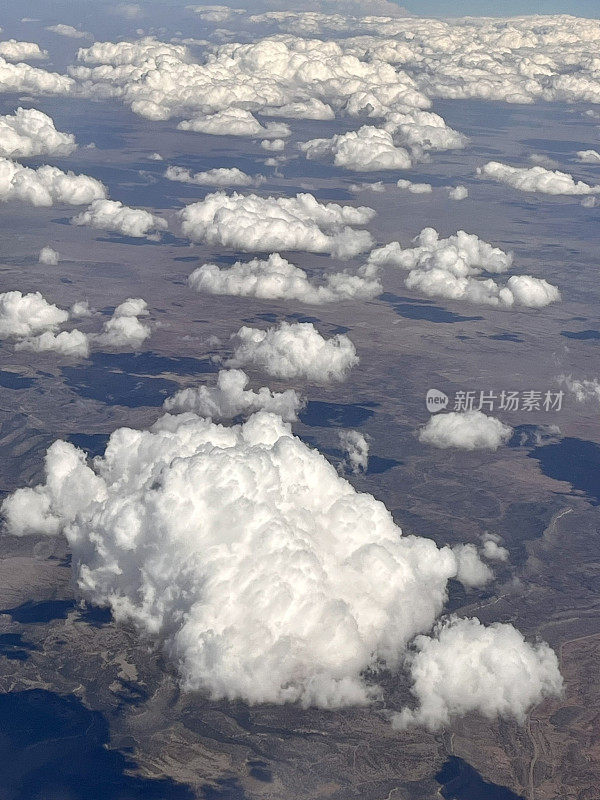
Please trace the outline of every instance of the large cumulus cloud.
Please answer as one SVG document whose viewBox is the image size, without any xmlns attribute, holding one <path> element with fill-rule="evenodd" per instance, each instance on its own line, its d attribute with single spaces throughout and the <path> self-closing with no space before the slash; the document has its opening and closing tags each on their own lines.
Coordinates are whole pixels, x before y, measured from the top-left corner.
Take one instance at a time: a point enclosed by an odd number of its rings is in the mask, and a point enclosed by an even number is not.
<svg viewBox="0 0 600 800">
<path fill-rule="evenodd" d="M 290 323 L 283 321 L 279 325 L 264 330 L 244 326 L 233 336 L 235 349 L 232 357 L 226 362 L 226 366 L 239 367 L 251 366 L 259 369 L 276 378 L 297 378 L 320 382 L 343 381 L 352 367 L 360 362 L 355 348 L 349 337 L 344 334 L 338 334 L 328 339 L 322 336 L 312 323 Z"/>
<path fill-rule="evenodd" d="M 321 304 L 356 298 L 361 299 L 371 299 L 381 292 L 382 288 L 377 278 L 365 277 L 344 272 L 327 275 L 323 284 L 315 285 L 309 279 L 306 272 L 275 253 L 270 255 L 266 260 L 255 259 L 245 262 L 237 262 L 225 269 L 215 264 L 204 264 L 192 272 L 188 280 L 191 287 L 197 291 L 218 295 L 233 295 L 266 299 L 296 300 L 311 304 Z"/>
<path fill-rule="evenodd" d="M 374 217 L 375 213 L 371 208 L 319 203 L 313 195 L 306 193 L 290 197 L 261 197 L 254 194 L 244 195 L 237 193 L 216 192 L 208 195 L 202 201 L 189 205 L 180 212 L 183 234 L 191 239 L 247 252 L 257 252 L 285 250 L 302 250 L 318 253 L 328 253 L 341 258 L 351 257 L 372 247 L 372 238 L 366 230 L 356 230 L 351 226 L 364 225 Z"/>
<path fill-rule="evenodd" d="M 71 549 L 75 582 L 88 601 L 109 607 L 117 621 L 134 624 L 143 635 L 160 640 L 179 671 L 184 689 L 201 689 L 214 698 L 242 699 L 247 702 L 295 702 L 327 708 L 366 703 L 382 693 L 364 671 L 399 668 L 414 635 L 428 631 L 443 608 L 449 579 L 460 577 L 456 553 L 421 537 L 403 536 L 384 505 L 367 494 L 358 494 L 319 453 L 292 436 L 288 426 L 275 415 L 259 411 L 244 424 L 225 428 L 191 413 L 162 417 L 148 430 L 119 429 L 111 435 L 104 455 L 88 463 L 84 453 L 65 441 L 55 442 L 46 453 L 44 484 L 14 492 L 1 506 L 10 534 L 65 535 Z M 467 702 L 459 685 L 438 680 L 430 694 L 441 693 L 451 711 L 479 707 L 521 717 L 530 703 L 559 687 L 560 679 L 548 646 L 530 647 L 511 626 L 505 626 L 508 639 L 519 644 L 512 656 L 510 703 L 494 700 L 501 691 L 496 684 L 485 707 L 479 695 Z M 438 635 L 434 661 L 452 652 L 470 684 L 506 683 L 506 661 L 486 659 L 477 636 L 455 641 Z M 422 696 L 418 659 L 411 666 L 418 698 Z M 426 708 L 427 694 L 422 698 L 423 721 L 438 724 Z M 425 640 L 416 640 L 422 658 L 432 661 Z"/>
</svg>

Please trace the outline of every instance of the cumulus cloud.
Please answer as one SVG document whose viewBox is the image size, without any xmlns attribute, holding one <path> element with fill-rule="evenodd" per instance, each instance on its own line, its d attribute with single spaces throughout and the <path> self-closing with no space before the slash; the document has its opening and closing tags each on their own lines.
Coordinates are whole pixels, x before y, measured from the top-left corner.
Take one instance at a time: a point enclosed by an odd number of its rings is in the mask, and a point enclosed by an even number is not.
<svg viewBox="0 0 600 800">
<path fill-rule="evenodd" d="M 480 411 L 468 411 L 466 412 L 452 412 L 439 414 L 431 417 L 429 421 L 419 432 L 419 440 L 424 443 L 429 444 L 442 449 L 453 448 L 468 450 L 487 449 L 494 450 L 506 443 L 512 434 L 512 428 L 504 424 L 497 419 L 486 415 Z"/>
<path fill-rule="evenodd" d="M 0 156 L 11 158 L 27 157 L 47 154 L 59 156 L 70 155 L 77 147 L 74 135 L 57 131 L 52 118 L 42 112 L 35 109 L 26 109 L 19 107 L 13 115 L 0 116 Z"/>
<path fill-rule="evenodd" d="M 371 299 L 381 293 L 382 288 L 377 278 L 365 277 L 344 272 L 327 275 L 323 284 L 315 285 L 309 279 L 305 271 L 294 265 L 275 253 L 270 255 L 266 260 L 254 259 L 247 262 L 237 262 L 225 269 L 215 264 L 204 264 L 192 272 L 188 280 L 191 287 L 197 291 L 218 295 L 230 295 L 271 299 L 296 300 L 311 304 L 320 304 L 352 299 Z"/>
<path fill-rule="evenodd" d="M 482 538 L 482 553 L 485 558 L 489 560 L 504 562 L 508 561 L 509 555 L 509 551 L 501 544 L 502 540 L 498 535 L 486 533 Z"/>
<path fill-rule="evenodd" d="M 282 139 L 263 139 L 260 144 L 263 149 L 272 152 L 282 152 L 285 148 L 285 141 Z"/>
<path fill-rule="evenodd" d="M 328 156 L 333 156 L 334 165 L 356 171 L 396 170 L 409 168 L 412 164 L 411 157 L 405 148 L 395 146 L 392 135 L 386 131 L 372 126 L 363 126 L 357 131 L 334 135 L 331 139 L 314 139 L 298 145 L 308 159 L 314 160 Z"/>
<path fill-rule="evenodd" d="M 26 338 L 15 343 L 15 350 L 25 350 L 33 352 L 48 352 L 52 351 L 68 357 L 85 358 L 89 355 L 90 347 L 88 336 L 76 328 L 68 332 L 64 331 L 57 334 L 50 331 L 46 331 L 38 336 Z"/>
<path fill-rule="evenodd" d="M 42 332 L 57 329 L 59 325 L 67 321 L 69 316 L 68 312 L 50 303 L 38 292 L 23 294 L 19 291 L 8 291 L 0 294 L 0 338 L 16 337 L 21 338 L 29 337 Z"/>
<path fill-rule="evenodd" d="M 464 231 L 458 231 L 456 235 L 441 240 L 434 229 L 426 227 L 416 239 L 414 248 L 404 248 L 396 241 L 375 250 L 370 254 L 367 269 L 373 271 L 383 266 L 395 266 L 409 271 L 404 283 L 409 289 L 417 290 L 431 297 L 440 297 L 508 309 L 518 306 L 534 308 L 540 308 L 561 299 L 559 289 L 543 279 L 524 275 L 512 275 L 503 286 L 491 278 L 483 279 L 478 277 L 484 272 L 495 274 L 507 272 L 513 264 L 513 256 Z"/>
<path fill-rule="evenodd" d="M 478 175 L 510 186 L 521 191 L 553 195 L 587 195 L 600 192 L 600 186 L 591 186 L 582 181 L 576 181 L 571 174 L 558 171 L 552 171 L 540 166 L 536 166 L 529 168 L 519 168 L 498 162 L 489 162 L 477 170 Z"/>
<path fill-rule="evenodd" d="M 458 570 L 457 571 L 457 578 L 466 588 L 478 588 L 484 586 L 492 580 L 493 574 L 491 570 L 486 564 L 481 561 L 476 547 L 472 544 L 460 544 L 453 547 L 453 551 L 457 559 Z"/>
<path fill-rule="evenodd" d="M 364 435 L 358 431 L 354 430 L 345 430 L 339 432 L 338 436 L 340 444 L 345 454 L 344 467 L 354 474 L 358 474 L 366 472 L 368 465 L 369 452 L 370 446 L 368 441 Z"/>
<path fill-rule="evenodd" d="M 169 166 L 164 175 L 168 180 L 190 184 L 216 186 L 220 187 L 229 186 L 249 186 L 253 185 L 257 186 L 261 184 L 265 181 L 265 177 L 261 175 L 251 176 L 236 168 L 216 168 L 206 171 L 193 173 L 188 169 L 176 166 Z"/>
<path fill-rule="evenodd" d="M 198 116 L 191 119 L 181 121 L 177 127 L 182 130 L 221 136 L 227 135 L 272 138 L 280 138 L 289 136 L 291 132 L 289 127 L 284 123 L 268 123 L 263 126 L 249 111 L 233 107 L 207 116 Z"/>
<path fill-rule="evenodd" d="M 49 246 L 44 246 L 41 250 L 39 254 L 39 263 L 55 266 L 59 263 L 59 253 L 55 250 Z"/>
<path fill-rule="evenodd" d="M 450 199 L 457 200 L 459 201 L 467 198 L 469 193 L 467 188 L 462 185 L 458 185 L 455 187 L 453 187 L 448 190 L 448 195 Z"/>
<path fill-rule="evenodd" d="M 524 724 L 526 712 L 545 698 L 561 695 L 562 681 L 556 655 L 546 643 L 529 644 L 521 633 L 511 625 L 498 623 L 486 627 L 477 619 L 452 617 L 437 626 L 432 636 L 417 636 L 414 650 L 407 659 L 413 683 L 412 692 L 418 703 L 417 709 L 405 709 L 393 718 L 394 727 L 404 728 L 412 724 L 421 724 L 433 730 L 449 724 L 454 716 L 476 712 L 488 718 L 499 717 L 516 719 L 520 724 Z"/>
<path fill-rule="evenodd" d="M 117 622 L 133 623 L 142 634 L 159 640 L 178 668 L 184 690 L 203 690 L 215 698 L 241 699 L 247 702 L 292 702 L 329 708 L 368 703 L 382 692 L 364 677 L 369 668 L 399 669 L 414 636 L 430 629 L 443 608 L 449 579 L 458 577 L 456 553 L 422 537 L 404 536 L 383 504 L 367 493 L 357 493 L 320 454 L 295 437 L 279 417 L 260 411 L 244 424 L 224 427 L 190 413 L 162 417 L 148 430 L 119 429 L 111 435 L 104 455 L 88 463 L 85 454 L 69 443 L 57 441 L 47 450 L 44 484 L 14 492 L 1 506 L 10 534 L 65 535 L 71 549 L 75 581 L 86 600 L 110 608 Z M 561 688 L 556 658 L 547 645 L 530 646 L 511 625 L 484 628 L 477 620 L 449 621 L 438 627 L 433 637 L 420 636 L 408 661 L 419 709 L 404 712 L 400 724 L 418 721 L 436 728 L 454 714 L 473 710 L 522 717 L 531 704 Z M 429 675 L 439 676 L 430 687 Z"/>
<path fill-rule="evenodd" d="M 91 34 L 88 32 L 79 30 L 71 25 L 60 23 L 46 27 L 46 30 L 57 34 L 64 37 L 77 39 L 84 38 L 90 38 Z"/>
<path fill-rule="evenodd" d="M 12 64 L 0 56 L 0 91 L 23 93 L 38 95 L 69 95 L 75 87 L 75 81 L 70 77 L 56 73 L 52 73 L 42 69 L 33 67 L 23 62 Z"/>
<path fill-rule="evenodd" d="M 148 315 L 147 303 L 142 298 L 130 298 L 116 307 L 111 317 L 104 323 L 103 332 L 94 338 L 95 343 L 103 347 L 115 348 L 128 347 L 136 350 L 152 334 L 150 325 L 141 321 L 139 317 Z"/>
<path fill-rule="evenodd" d="M 425 183 L 414 183 L 408 180 L 404 179 L 397 180 L 397 186 L 402 189 L 405 189 L 414 194 L 427 194 L 432 192 L 432 185 Z"/>
<path fill-rule="evenodd" d="M 327 253 L 340 258 L 352 257 L 372 247 L 372 238 L 366 230 L 354 230 L 352 226 L 367 224 L 376 214 L 372 209 L 364 207 L 341 206 L 333 203 L 321 204 L 310 194 L 299 194 L 292 198 L 260 197 L 253 194 L 247 195 L 218 192 L 206 196 L 203 201 L 189 205 L 180 212 L 183 234 L 191 239 L 247 252 L 298 250 L 319 253 Z"/>
<path fill-rule="evenodd" d="M 41 49 L 37 43 L 19 41 L 11 39 L 4 41 L 0 41 L 0 58 L 9 61 L 14 61 L 19 62 L 29 60 L 45 60 L 48 56 L 47 51 Z"/>
<path fill-rule="evenodd" d="M 124 236 L 139 238 L 154 238 L 168 227 L 167 222 L 148 211 L 143 209 L 135 209 L 124 205 L 119 201 L 104 199 L 97 199 L 92 202 L 88 209 L 82 212 L 70 221 L 75 225 L 82 226 L 86 225 L 101 230 L 120 233 Z"/>
<path fill-rule="evenodd" d="M 237 15 L 246 13 L 244 9 L 231 7 L 220 5 L 189 5 L 185 8 L 196 13 L 204 22 L 220 23 L 228 20 Z"/>
<path fill-rule="evenodd" d="M 328 339 L 324 338 L 312 323 L 290 323 L 283 321 L 278 326 L 262 330 L 244 326 L 233 337 L 235 348 L 233 356 L 226 362 L 226 366 L 239 367 L 252 366 L 274 377 L 286 379 L 297 378 L 322 383 L 344 380 L 349 372 L 359 361 L 354 345 L 346 335 L 338 334 Z"/>
<path fill-rule="evenodd" d="M 591 149 L 589 150 L 577 151 L 577 156 L 578 160 L 584 163 L 589 163 L 596 164 L 600 162 L 600 154 L 595 150 Z"/>
<path fill-rule="evenodd" d="M 28 203 L 35 206 L 51 206 L 57 203 L 73 205 L 84 205 L 106 196 L 106 188 L 99 180 L 83 174 L 77 175 L 70 171 L 66 173 L 55 167 L 44 165 L 36 169 L 31 169 L 11 160 L 0 157 L 0 200 L 5 202 L 14 200 Z"/>
<path fill-rule="evenodd" d="M 273 392 L 267 387 L 261 387 L 257 392 L 248 388 L 250 379 L 242 370 L 233 369 L 218 371 L 216 386 L 210 387 L 206 386 L 182 389 L 163 403 L 165 410 L 174 414 L 193 412 L 199 416 L 219 420 L 230 420 L 242 415 L 248 416 L 260 410 L 267 411 L 278 415 L 285 421 L 296 421 L 298 411 L 303 407 L 304 402 L 295 390 L 289 389 L 282 392 Z"/>
</svg>

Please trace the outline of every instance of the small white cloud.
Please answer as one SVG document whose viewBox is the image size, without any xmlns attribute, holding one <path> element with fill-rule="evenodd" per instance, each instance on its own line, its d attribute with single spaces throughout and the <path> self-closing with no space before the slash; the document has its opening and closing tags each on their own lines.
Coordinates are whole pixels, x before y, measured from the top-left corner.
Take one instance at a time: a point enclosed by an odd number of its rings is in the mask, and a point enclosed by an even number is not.
<svg viewBox="0 0 600 800">
<path fill-rule="evenodd" d="M 41 49 L 37 43 L 17 41 L 14 39 L 4 41 L 0 41 L 0 58 L 10 61 L 45 60 L 48 56 L 47 51 Z M 0 76 L 1 74 L 1 64 L 0 66 Z"/>
<path fill-rule="evenodd" d="M 414 183 L 408 180 L 404 179 L 397 180 L 397 186 L 402 189 L 405 189 L 414 194 L 428 194 L 432 192 L 432 185 L 425 183 Z"/>
<path fill-rule="evenodd" d="M 79 30 L 71 25 L 60 23 L 47 27 L 46 30 L 57 34 L 64 37 L 77 39 L 90 38 L 91 34 L 88 32 Z"/>
<path fill-rule="evenodd" d="M 467 450 L 489 449 L 494 450 L 506 443 L 512 434 L 512 428 L 504 424 L 497 419 L 486 415 L 479 411 L 469 411 L 465 412 L 452 412 L 439 414 L 431 417 L 429 421 L 419 432 L 419 441 L 440 448 L 455 448 Z"/>
<path fill-rule="evenodd" d="M 339 432 L 338 437 L 342 448 L 345 454 L 344 466 L 351 472 L 355 474 L 367 472 L 370 444 L 364 435 L 358 431 L 354 430 L 345 430 Z"/>
<path fill-rule="evenodd" d="M 574 394 L 577 401 L 582 403 L 590 401 L 597 401 L 600 405 L 600 380 L 596 378 L 594 379 L 575 379 L 571 376 L 564 375 L 559 378 L 560 382 L 566 386 L 567 390 Z"/>
<path fill-rule="evenodd" d="M 263 139 L 260 144 L 263 149 L 268 151 L 275 152 L 282 152 L 285 148 L 285 140 L 278 138 L 270 140 L 271 139 Z"/>
<path fill-rule="evenodd" d="M 44 246 L 41 250 L 39 254 L 39 263 L 55 266 L 59 263 L 59 253 L 55 250 L 49 246 Z"/>
<path fill-rule="evenodd" d="M 458 569 L 456 579 L 467 588 L 478 588 L 484 586 L 492 580 L 493 574 L 489 567 L 481 561 L 476 547 L 472 544 L 459 544 L 452 548 L 457 559 Z"/>
<path fill-rule="evenodd" d="M 42 112 L 35 109 L 26 109 L 19 107 L 13 115 L 0 116 L 0 155 L 9 158 L 18 158 L 49 154 L 59 156 L 70 155 L 77 147 L 74 135 L 57 131 L 52 118 Z"/>
<path fill-rule="evenodd" d="M 189 120 L 183 120 L 176 127 L 181 130 L 221 136 L 229 135 L 234 136 L 260 137 L 278 139 L 289 136 L 291 132 L 289 126 L 284 123 L 270 122 L 263 126 L 258 121 L 249 111 L 234 107 L 206 116 L 197 116 Z"/>
<path fill-rule="evenodd" d="M 74 225 L 81 226 L 87 225 L 97 229 L 120 233 L 125 236 L 140 238 L 144 237 L 153 238 L 160 232 L 168 228 L 167 222 L 148 211 L 143 209 L 135 209 L 124 205 L 120 202 L 106 199 L 98 199 L 91 203 L 88 209 L 82 212 L 71 220 Z"/>
<path fill-rule="evenodd" d="M 590 163 L 595 164 L 600 163 L 600 154 L 596 150 L 590 149 L 590 150 L 577 151 L 577 157 L 580 162 L 586 163 Z"/>
<path fill-rule="evenodd" d="M 17 162 L 0 157 L 0 202 L 21 201 L 32 205 L 49 207 L 55 204 L 83 205 L 91 203 L 95 200 L 106 197 L 106 187 L 99 181 L 87 175 L 76 175 L 70 171 L 66 173 L 55 167 L 44 165 L 36 169 L 25 167 Z"/>
<path fill-rule="evenodd" d="M 151 328 L 149 324 L 141 322 L 137 317 L 149 315 L 146 302 L 140 298 L 130 298 L 116 307 L 111 318 L 105 322 L 102 333 L 94 337 L 94 342 L 100 346 L 112 348 L 130 347 L 136 350 L 151 334 Z"/>
<path fill-rule="evenodd" d="M 17 342 L 15 345 L 15 350 L 25 350 L 33 352 L 55 352 L 63 356 L 79 358 L 85 358 L 89 355 L 90 347 L 88 337 L 86 334 L 76 329 L 68 331 L 63 331 L 57 334 L 47 331 L 35 337 L 27 338 Z"/>
<path fill-rule="evenodd" d="M 520 632 L 511 625 L 496 623 L 486 628 L 477 618 L 451 618 L 437 626 L 432 636 L 418 636 L 415 641 L 415 650 L 407 659 L 413 683 L 411 691 L 419 703 L 415 710 L 406 709 L 392 718 L 394 727 L 402 729 L 413 724 L 421 724 L 432 730 L 448 725 L 455 716 L 476 712 L 490 719 L 496 717 L 513 718 L 523 725 L 527 711 L 546 697 L 560 696 L 563 684 L 556 655 L 546 643 L 529 644 Z"/>
<path fill-rule="evenodd" d="M 498 162 L 489 162 L 477 170 L 477 174 L 485 178 L 508 185 L 520 191 L 553 195 L 585 195 L 600 192 L 600 186 L 591 186 L 582 181 L 576 181 L 571 174 L 558 171 L 551 171 L 541 166 L 536 166 L 529 168 L 518 168 Z"/>
<path fill-rule="evenodd" d="M 469 194 L 468 190 L 465 186 L 461 185 L 456 185 L 458 186 L 448 189 L 448 195 L 450 199 L 459 201 L 467 198 Z"/>
<path fill-rule="evenodd" d="M 283 420 L 291 422 L 297 418 L 297 413 L 303 407 L 304 401 L 292 388 L 281 392 L 274 392 L 265 386 L 255 391 L 248 389 L 249 378 L 242 370 L 232 369 L 218 372 L 216 387 L 203 386 L 196 388 L 187 388 L 179 391 L 164 402 L 164 409 L 171 413 L 178 413 L 192 412 L 200 416 L 217 420 L 230 420 L 242 415 L 248 416 L 260 410 L 266 411 L 279 415 Z"/>
<path fill-rule="evenodd" d="M 334 165 L 347 169 L 364 172 L 383 170 L 394 170 L 411 168 L 412 160 L 406 148 L 395 146 L 392 135 L 385 130 L 369 126 L 364 126 L 357 131 L 334 135 L 331 139 L 315 139 L 299 144 L 299 148 L 305 155 L 307 159 L 314 160 L 329 156 L 333 157 Z"/>
<path fill-rule="evenodd" d="M 10 291 L 0 294 L 0 338 L 16 337 L 21 338 L 29 337 L 48 330 L 52 331 L 68 320 L 68 312 L 50 303 L 38 292 L 23 294 L 19 291 Z"/>
<path fill-rule="evenodd" d="M 263 183 L 266 179 L 261 175 L 251 176 L 236 168 L 216 168 L 202 172 L 193 173 L 188 169 L 176 166 L 169 166 L 165 172 L 165 176 L 168 180 L 190 184 L 199 185 L 205 185 L 221 187 L 234 186 L 249 186 L 253 185 L 257 186 Z"/>
<path fill-rule="evenodd" d="M 483 543 L 482 548 L 482 553 L 485 558 L 489 560 L 504 562 L 508 561 L 510 551 L 501 544 L 501 537 L 493 534 L 485 534 L 482 538 Z"/>
<path fill-rule="evenodd" d="M 254 259 L 247 262 L 237 262 L 227 268 L 222 268 L 215 264 L 205 264 L 193 271 L 188 280 L 191 287 L 197 291 L 218 295 L 228 295 L 274 299 L 296 300 L 312 304 L 320 304 L 352 299 L 371 299 L 381 293 L 382 287 L 377 279 L 342 272 L 326 275 L 324 284 L 316 285 L 310 281 L 305 271 L 287 261 L 278 254 L 271 254 L 267 260 Z"/>
<path fill-rule="evenodd" d="M 359 361 L 354 345 L 346 335 L 338 334 L 328 339 L 324 338 L 312 323 L 293 323 L 281 322 L 278 326 L 262 330 L 244 326 L 233 336 L 235 347 L 233 356 L 226 362 L 226 366 L 237 367 L 251 366 L 277 378 L 289 379 L 296 378 L 322 383 L 344 380 L 349 372 Z"/>
</svg>

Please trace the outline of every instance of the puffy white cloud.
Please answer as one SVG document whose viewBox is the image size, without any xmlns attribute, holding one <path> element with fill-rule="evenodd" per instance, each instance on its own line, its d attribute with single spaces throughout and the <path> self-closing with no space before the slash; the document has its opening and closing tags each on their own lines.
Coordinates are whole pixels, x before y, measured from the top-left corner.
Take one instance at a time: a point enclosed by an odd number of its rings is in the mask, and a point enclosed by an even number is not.
<svg viewBox="0 0 600 800">
<path fill-rule="evenodd" d="M 476 277 L 484 273 L 504 273 L 512 266 L 513 256 L 481 240 L 477 236 L 460 231 L 446 239 L 440 239 L 438 234 L 433 228 L 425 228 L 416 239 L 414 248 L 404 248 L 396 241 L 375 250 L 370 254 L 367 268 L 375 271 L 382 266 L 395 266 L 407 270 L 406 287 L 420 291 L 426 295 L 495 306 L 501 309 L 509 309 L 517 306 L 540 308 L 561 299 L 559 290 L 544 280 L 530 276 L 511 276 L 503 287 L 491 278 L 483 279 Z"/>
<path fill-rule="evenodd" d="M 55 167 L 44 165 L 36 169 L 31 169 L 11 160 L 0 157 L 0 202 L 13 200 L 25 202 L 35 206 L 51 206 L 57 203 L 73 205 L 83 205 L 106 196 L 106 187 L 99 181 L 85 174 L 77 175 L 70 171 L 66 173 Z"/>
<path fill-rule="evenodd" d="M 480 176 L 505 184 L 524 192 L 531 192 L 552 195 L 587 195 L 600 192 L 600 186 L 591 186 L 582 181 L 575 181 L 572 175 L 556 170 L 552 171 L 540 166 L 536 166 L 529 168 L 519 168 L 498 162 L 489 162 L 476 171 Z"/>
<path fill-rule="evenodd" d="M 68 332 L 64 331 L 57 334 L 50 331 L 46 331 L 38 336 L 26 338 L 15 343 L 15 350 L 25 350 L 35 352 L 47 352 L 52 351 L 68 357 L 85 358 L 89 355 L 90 347 L 88 336 L 76 328 Z"/>
<path fill-rule="evenodd" d="M 242 370 L 233 369 L 218 371 L 216 386 L 212 387 L 205 386 L 182 389 L 164 402 L 164 409 L 171 413 L 193 412 L 199 416 L 219 420 L 229 420 L 242 415 L 250 415 L 260 410 L 271 412 L 279 416 L 286 421 L 294 421 L 304 402 L 295 390 L 289 389 L 282 392 L 273 392 L 267 387 L 261 387 L 257 392 L 248 388 L 250 379 Z"/>
<path fill-rule="evenodd" d="M 505 547 L 501 545 L 501 537 L 488 533 L 483 536 L 482 554 L 488 560 L 504 562 L 508 561 L 509 556 L 509 552 Z"/>
<path fill-rule="evenodd" d="M 397 180 L 397 186 L 402 189 L 407 189 L 410 193 L 419 194 L 427 194 L 432 192 L 432 185 L 425 183 L 414 183 L 408 180 L 404 179 Z"/>
<path fill-rule="evenodd" d="M 275 253 L 270 255 L 267 260 L 254 259 L 247 262 L 237 262 L 225 269 L 215 264 L 205 264 L 193 271 L 188 280 L 191 287 L 197 291 L 220 295 L 230 295 L 271 299 L 295 300 L 312 304 L 319 304 L 351 299 L 371 299 L 381 293 L 382 287 L 377 278 L 364 277 L 343 272 L 326 275 L 324 284 L 318 285 L 311 283 L 305 271 L 294 265 Z"/>
<path fill-rule="evenodd" d="M 263 139 L 260 144 L 263 149 L 272 152 L 282 152 L 285 148 L 285 141 L 282 139 Z"/>
<path fill-rule="evenodd" d="M 385 506 L 370 495 L 356 492 L 316 450 L 306 447 L 278 417 L 260 411 L 242 426 L 223 427 L 189 413 L 161 418 L 150 430 L 119 429 L 112 434 L 104 456 L 87 463 L 83 452 L 63 441 L 52 444 L 45 459 L 46 483 L 14 493 L 2 504 L 8 530 L 13 534 L 65 534 L 73 555 L 74 577 L 83 595 L 93 603 L 109 606 L 117 621 L 133 623 L 144 634 L 160 640 L 179 670 L 184 689 L 202 689 L 215 698 L 240 698 L 248 702 L 296 702 L 330 708 L 367 702 L 380 691 L 366 683 L 363 671 L 381 662 L 393 670 L 399 666 L 407 644 L 415 634 L 429 629 L 445 603 L 447 581 L 458 573 L 454 552 L 423 538 L 402 535 Z"/>
<path fill-rule="evenodd" d="M 13 39 L 4 41 L 0 41 L 0 58 L 9 61 L 14 61 L 19 62 L 27 60 L 45 60 L 48 56 L 47 51 L 41 49 L 37 43 L 17 41 Z"/>
<path fill-rule="evenodd" d="M 11 158 L 27 157 L 47 154 L 61 156 L 70 155 L 77 147 L 74 135 L 57 131 L 51 117 L 36 109 L 26 109 L 19 107 L 13 115 L 0 116 L 0 156 Z"/>
<path fill-rule="evenodd" d="M 25 63 L 12 64 L 0 56 L 0 91 L 24 93 L 39 95 L 69 95 L 75 87 L 75 81 L 68 76 L 49 72 L 42 69 L 33 67 Z"/>
<path fill-rule="evenodd" d="M 596 164 L 600 162 L 600 154 L 595 150 L 591 149 L 589 150 L 577 151 L 577 156 L 578 160 L 584 163 L 589 163 Z"/>
<path fill-rule="evenodd" d="M 244 326 L 234 336 L 235 349 L 233 356 L 226 362 L 226 366 L 239 367 L 251 366 L 263 370 L 267 374 L 277 378 L 299 378 L 321 383 L 344 380 L 351 368 L 359 362 L 354 345 L 346 335 L 338 334 L 328 339 L 324 338 L 312 323 L 289 323 L 284 321 L 277 326 L 262 330 Z"/>
<path fill-rule="evenodd" d="M 69 24 L 59 23 L 48 27 L 45 29 L 56 34 L 64 37 L 77 39 L 80 38 L 90 38 L 91 34 L 88 32 L 79 30 Z"/>
<path fill-rule="evenodd" d="M 333 203 L 321 204 L 310 194 L 299 194 L 292 198 L 260 197 L 254 194 L 246 195 L 217 192 L 206 196 L 202 201 L 189 205 L 180 212 L 183 234 L 191 239 L 247 252 L 298 250 L 319 253 L 327 253 L 340 258 L 352 257 L 372 247 L 372 238 L 366 230 L 354 230 L 351 226 L 367 224 L 376 214 L 372 209 L 364 207 L 341 206 Z"/>
<path fill-rule="evenodd" d="M 291 132 L 288 126 L 284 123 L 268 123 L 263 126 L 258 121 L 249 111 L 233 107 L 205 116 L 198 116 L 191 119 L 182 121 L 178 124 L 177 129 L 215 135 L 248 136 L 252 137 L 277 138 L 288 137 Z"/>
<path fill-rule="evenodd" d="M 138 317 L 148 315 L 147 303 L 142 298 L 130 298 L 115 308 L 113 314 L 104 324 L 102 333 L 94 337 L 94 342 L 100 346 L 112 348 L 129 347 L 136 349 L 152 334 L 150 325 L 139 320 Z"/>
<path fill-rule="evenodd" d="M 79 214 L 70 221 L 75 225 L 81 226 L 87 225 L 97 229 L 120 233 L 125 236 L 140 238 L 144 237 L 153 238 L 160 232 L 168 228 L 167 222 L 148 211 L 143 209 L 135 209 L 124 205 L 119 201 L 104 199 L 97 199 L 92 202 L 88 209 Z"/>
<path fill-rule="evenodd" d="M 468 450 L 485 449 L 495 450 L 501 445 L 506 443 L 512 434 L 512 428 L 504 424 L 497 419 L 486 415 L 480 411 L 469 411 L 465 412 L 452 412 L 439 414 L 431 417 L 427 424 L 419 430 L 419 441 L 440 448 L 455 448 Z"/>
<path fill-rule="evenodd" d="M 188 169 L 176 166 L 169 166 L 165 172 L 165 176 L 168 180 L 185 183 L 199 185 L 224 186 L 243 186 L 260 185 L 266 180 L 263 175 L 251 176 L 236 168 L 216 168 L 202 172 L 193 173 Z"/>
<path fill-rule="evenodd" d="M 493 578 L 493 574 L 491 570 L 486 564 L 481 561 L 476 547 L 472 544 L 460 544 L 453 547 L 453 551 L 457 559 L 458 568 L 457 573 L 457 578 L 466 588 L 476 588 L 484 586 Z"/>
<path fill-rule="evenodd" d="M 409 168 L 412 164 L 412 160 L 406 148 L 395 146 L 392 135 L 386 131 L 372 126 L 363 126 L 357 131 L 334 135 L 331 139 L 315 139 L 299 144 L 300 149 L 311 160 L 332 156 L 336 166 L 357 171 L 396 170 Z"/>
<path fill-rule="evenodd" d="M 359 474 L 367 471 L 370 445 L 368 441 L 364 435 L 358 431 L 354 430 L 343 430 L 338 433 L 340 444 L 345 454 L 344 466 L 350 470 L 353 474 Z"/>
<path fill-rule="evenodd" d="M 0 294 L 0 338 L 17 337 L 22 338 L 31 336 L 49 330 L 55 330 L 60 325 L 67 321 L 69 316 L 68 312 L 50 303 L 38 292 L 23 294 L 19 291 L 8 291 Z"/>
<path fill-rule="evenodd" d="M 55 250 L 49 246 L 44 246 L 41 250 L 39 254 L 39 263 L 55 266 L 59 263 L 59 253 Z"/>
<path fill-rule="evenodd" d="M 433 730 L 448 725 L 453 717 L 475 711 L 489 718 L 499 717 L 514 718 L 522 725 L 530 708 L 545 698 L 560 695 L 563 687 L 557 657 L 546 643 L 529 644 L 521 633 L 511 625 L 496 623 L 487 628 L 474 618 L 463 619 L 452 617 L 437 626 L 432 636 L 418 636 L 415 642 L 415 651 L 407 659 L 413 682 L 412 692 L 419 703 L 415 710 L 405 709 L 393 719 L 394 727 L 404 728 L 412 724 L 422 724 Z"/>
<path fill-rule="evenodd" d="M 462 185 L 458 185 L 455 187 L 453 187 L 448 190 L 448 195 L 450 199 L 457 200 L 459 201 L 467 198 L 469 193 L 467 188 Z"/>
<path fill-rule="evenodd" d="M 600 404 L 600 379 L 575 379 L 570 375 L 564 375 L 559 378 L 561 383 L 565 385 L 568 390 L 574 394 L 577 402 L 586 402 L 592 400 L 596 401 Z"/>
</svg>

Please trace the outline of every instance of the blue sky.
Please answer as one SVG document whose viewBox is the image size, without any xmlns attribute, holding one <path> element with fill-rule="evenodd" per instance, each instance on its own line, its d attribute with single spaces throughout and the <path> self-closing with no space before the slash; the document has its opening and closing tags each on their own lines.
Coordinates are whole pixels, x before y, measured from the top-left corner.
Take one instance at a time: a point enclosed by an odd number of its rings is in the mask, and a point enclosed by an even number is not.
<svg viewBox="0 0 600 800">
<path fill-rule="evenodd" d="M 508 16 L 522 14 L 542 14 L 567 13 L 584 17 L 600 18 L 600 0 L 402 0 L 401 4 L 410 11 L 423 16 L 432 15 L 460 16 L 471 15 Z"/>
</svg>

